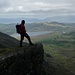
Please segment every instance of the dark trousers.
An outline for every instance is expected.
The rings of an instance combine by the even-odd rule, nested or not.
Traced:
[[[32,43],[30,37],[27,33],[21,33],[20,36],[21,34],[20,45],[21,47],[24,39],[25,36],[28,40],[30,45]]]

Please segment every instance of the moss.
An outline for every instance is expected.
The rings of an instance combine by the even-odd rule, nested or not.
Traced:
[[[6,48],[0,49],[0,56],[3,55],[16,51],[22,49],[23,47],[16,46],[18,47]],[[24,48],[28,47],[28,44],[26,44],[25,43]]]

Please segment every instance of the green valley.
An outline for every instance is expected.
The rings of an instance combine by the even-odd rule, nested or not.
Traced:
[[[36,42],[43,43],[43,45],[45,52],[46,53],[44,57],[46,62],[47,62],[51,65],[52,64],[56,69],[54,70],[58,71],[53,73],[57,73],[53,75],[60,75],[61,72],[61,75],[75,75],[75,32],[66,33],[64,34],[57,32],[56,33],[48,34],[35,37],[34,40],[37,39],[39,39],[35,41],[38,41]],[[62,65],[60,68],[60,63]],[[66,68],[67,71],[65,71]],[[63,68],[64,66],[64,70]],[[52,57],[54,58],[51,58]],[[56,66],[57,65],[59,66]]]

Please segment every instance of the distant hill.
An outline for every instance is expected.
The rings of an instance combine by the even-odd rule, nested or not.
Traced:
[[[46,18],[40,18],[42,19],[38,18],[24,18],[26,17],[18,18],[0,18],[0,23],[14,23],[19,22],[23,19],[25,19],[27,23],[40,22],[50,22],[54,21],[62,23],[75,23],[75,16],[71,15],[70,16],[68,15],[64,16],[58,16],[50,17],[50,16]]]
[[[75,29],[75,23],[61,23],[54,21],[50,22],[41,22],[27,23],[25,24],[27,32],[32,32],[45,31],[55,31],[56,32],[57,31],[62,32],[66,30],[67,31]],[[17,22],[16,20],[16,23],[4,24],[0,23],[0,31],[9,35],[11,35],[16,34],[16,30],[15,26],[17,23],[21,24],[19,23],[20,21]]]
[[[66,25],[64,23],[60,23],[55,21],[49,22],[52,24],[64,25]]]
[[[16,23],[5,24],[1,24],[0,22],[0,31],[7,34],[12,35],[10,34],[16,33],[16,28],[15,27]]]
[[[37,23],[33,22],[35,23],[26,23],[25,27],[26,25],[26,30],[29,32],[44,31],[51,31],[58,30],[62,28],[63,30],[63,26],[66,26],[62,23],[54,22],[35,22]],[[0,26],[0,31],[7,34],[11,35],[16,33],[16,30],[15,25],[18,23],[16,22],[17,23],[4,24],[1,23]]]

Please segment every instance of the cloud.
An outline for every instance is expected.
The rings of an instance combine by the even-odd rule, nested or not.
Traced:
[[[19,15],[23,16],[21,15],[30,16],[30,15],[36,17],[38,14],[38,17],[44,16],[47,17],[53,16],[57,16],[62,15],[60,16],[65,15],[63,16],[68,15],[74,15],[75,13],[75,3],[74,5],[75,1],[75,0],[0,0],[0,12],[1,16],[3,14],[7,15],[5,14],[12,15],[16,15],[17,17],[17,15],[21,16]]]
[[[8,0],[9,1],[5,0],[0,0],[0,13],[6,12],[5,11],[6,9],[10,7],[10,1]]]
[[[5,0],[0,0],[0,8],[5,8],[9,6],[10,5],[9,1]]]
[[[30,3],[26,3],[25,5],[17,5],[15,9],[15,6],[7,8],[8,9],[10,10],[7,12],[11,12],[12,11],[13,14],[14,10],[16,12],[17,11],[21,13],[24,12],[22,13],[31,11],[35,11],[39,10],[37,11],[41,10],[46,11],[50,10],[63,9],[67,7],[68,6],[70,5],[68,4],[54,4],[41,2],[34,2]],[[11,10],[11,9],[12,9],[12,10]]]

